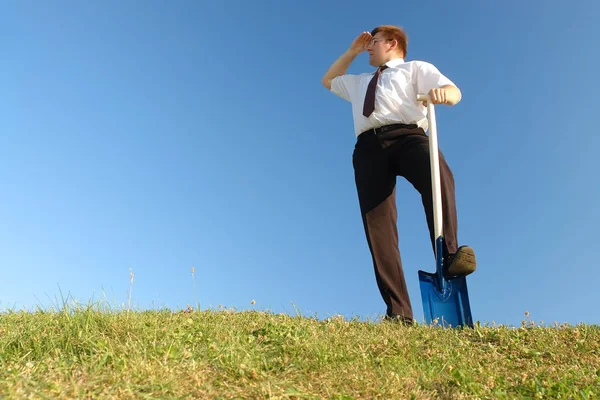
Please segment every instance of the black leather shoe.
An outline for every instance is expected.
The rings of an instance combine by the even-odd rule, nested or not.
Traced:
[[[413,326],[414,324],[414,320],[410,318],[395,314],[390,314],[392,315],[387,315],[384,317],[384,321],[386,321],[396,323],[400,323],[406,326]]]
[[[455,254],[447,256],[444,261],[444,277],[447,279],[458,277],[467,276],[476,270],[476,259],[474,251],[470,246],[460,246]]]

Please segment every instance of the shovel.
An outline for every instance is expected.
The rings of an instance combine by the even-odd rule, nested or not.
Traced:
[[[443,247],[444,243],[443,232],[442,205],[436,121],[434,107],[428,95],[417,95],[417,101],[427,101],[429,133],[430,164],[431,168],[434,212],[434,225],[436,272],[430,273],[420,270],[418,272],[425,319],[427,324],[441,325],[443,327],[473,326],[466,280],[465,276],[447,279],[443,276]]]

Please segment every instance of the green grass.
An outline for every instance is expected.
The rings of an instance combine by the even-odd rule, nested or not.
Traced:
[[[335,399],[522,398],[590,399],[600,397],[600,327],[588,325],[535,326],[527,321],[520,327],[477,326],[473,329],[444,329],[424,326],[406,327],[386,322],[347,321],[340,317],[326,320],[254,311],[217,310],[196,312],[148,311],[117,311],[89,306],[60,311],[15,312],[9,311],[0,314],[0,398],[211,398]]]

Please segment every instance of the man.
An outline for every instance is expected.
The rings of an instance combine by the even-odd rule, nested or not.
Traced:
[[[377,284],[383,299],[387,306],[386,319],[411,325],[413,316],[398,247],[397,216],[395,197],[396,176],[401,176],[408,180],[421,195],[433,250],[435,245],[429,147],[427,131],[426,105],[416,100],[418,94],[427,93],[434,104],[456,105],[461,99],[461,91],[432,64],[421,61],[405,61],[407,49],[407,36],[401,28],[384,24],[369,32],[363,32],[354,40],[349,49],[333,63],[322,79],[323,86],[351,103],[357,140],[353,154],[353,165],[360,208],[367,241],[372,257]],[[458,247],[454,179],[451,171],[440,151],[439,160],[442,197],[444,248],[444,273],[447,278],[467,275],[476,270],[475,254],[470,246]],[[348,66],[363,51],[368,51],[370,65],[378,68],[376,72],[356,75],[346,74]]]

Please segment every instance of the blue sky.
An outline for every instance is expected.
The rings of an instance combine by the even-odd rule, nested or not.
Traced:
[[[431,61],[461,88],[464,100],[455,107],[437,106],[439,143],[456,177],[460,243],[475,247],[479,270],[467,279],[474,320],[489,323],[519,325],[527,310],[535,322],[600,323],[597,295],[600,275],[596,244],[600,202],[597,119],[598,55],[593,44],[600,30],[594,18],[600,6],[591,0],[568,4],[551,1],[459,2],[396,2],[367,5],[363,2],[157,2],[110,2],[12,2],[2,5],[0,84],[0,308],[33,309],[55,305],[61,291],[82,303],[99,299],[119,306],[128,301],[130,267],[135,275],[131,304],[137,308],[182,308],[199,303],[202,309],[224,307],[265,310],[325,318],[334,315],[375,319],[386,311],[377,289],[360,217],[350,156],[355,142],[350,105],[320,86],[321,76],[359,33],[385,23],[403,26],[409,35],[408,59]],[[435,268],[419,195],[399,177],[397,191],[400,248],[415,315],[423,321],[417,270]],[[371,71],[364,53],[350,66],[349,73]],[[195,267],[196,295],[190,268]]]

